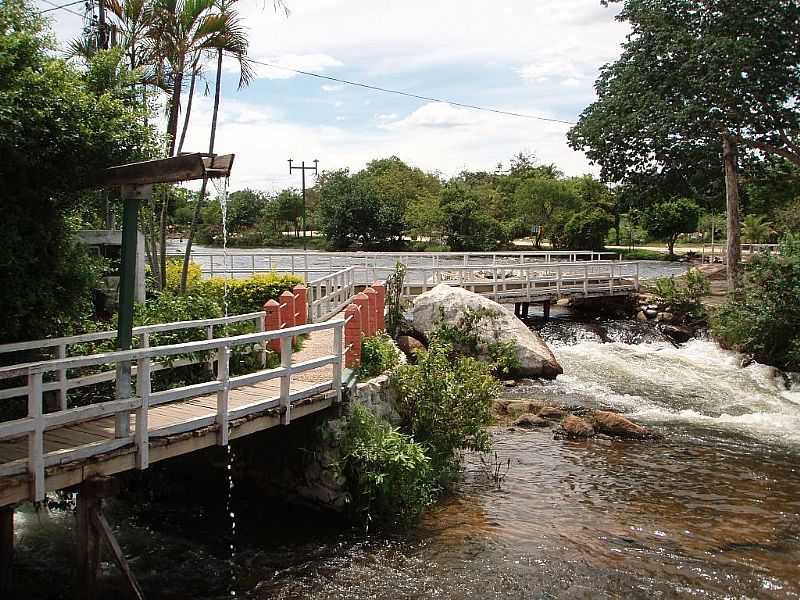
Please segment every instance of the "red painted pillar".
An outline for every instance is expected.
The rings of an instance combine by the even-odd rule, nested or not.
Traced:
[[[295,300],[295,309],[296,313],[295,322],[296,325],[304,325],[307,323],[308,311],[308,304],[307,300],[308,296],[306,286],[302,285],[296,285],[293,289]]]
[[[264,323],[264,331],[270,331],[281,329],[281,312],[279,303],[275,300],[269,300],[264,304],[263,309],[266,313]],[[268,342],[269,349],[280,353],[280,339],[273,339]]]
[[[372,336],[377,332],[377,292],[372,287],[368,287],[363,291],[368,297],[368,303],[369,319],[367,336]]]
[[[353,297],[352,303],[356,305],[361,309],[360,312],[361,317],[360,322],[361,332],[365,335],[369,335],[368,331],[369,323],[369,296],[363,292],[361,292]]]
[[[293,327],[295,324],[295,297],[293,293],[289,291],[285,291],[279,296],[279,300],[282,310],[282,328]]]
[[[385,331],[385,304],[386,290],[384,282],[374,282],[372,288],[377,292],[376,329],[378,331]]]
[[[345,357],[345,367],[350,369],[354,368],[360,363],[361,355],[361,327],[362,329],[361,316],[362,312],[360,307],[355,304],[349,304],[345,310],[344,316],[347,321],[345,327],[344,343],[346,352]]]

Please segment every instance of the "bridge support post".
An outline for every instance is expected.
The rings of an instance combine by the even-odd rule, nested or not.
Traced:
[[[385,297],[386,293],[385,284],[381,282],[374,282],[371,287],[376,291],[376,301],[377,299],[376,316],[377,320],[376,327],[376,331],[385,331]]]
[[[0,509],[0,594],[4,597],[10,597],[11,584],[12,580],[12,565],[14,550],[14,506],[5,506]]]
[[[521,318],[521,303],[514,303],[514,313],[516,317]]]
[[[368,287],[364,290],[364,294],[368,297],[368,317],[367,322],[365,325],[365,332],[367,336],[372,336],[378,331],[377,322],[377,292],[372,287]]]
[[[543,316],[545,321],[549,320],[550,316],[551,303],[550,300],[545,300],[543,304]]]

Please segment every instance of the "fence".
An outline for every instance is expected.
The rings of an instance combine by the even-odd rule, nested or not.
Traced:
[[[344,336],[345,348],[344,352],[345,358],[345,367],[350,368],[355,368],[360,364],[362,338],[375,335],[378,331],[385,331],[385,306],[386,290],[384,282],[375,282],[363,291],[353,297],[352,302],[346,307],[344,315],[345,331]]]
[[[166,333],[194,329],[205,329],[206,339],[214,339],[215,327],[250,321],[254,323],[256,331],[263,331],[265,313],[260,311],[239,315],[219,318],[165,323],[135,327],[133,330],[134,342],[140,348],[150,348],[151,334],[158,333]],[[0,345],[0,355],[25,351],[55,350],[57,359],[67,359],[70,346],[108,340],[116,339],[117,335],[116,329],[79,335]],[[116,380],[116,372],[112,370],[70,379],[66,367],[54,371],[56,380],[43,382],[42,392],[58,391],[60,410],[68,409],[68,392],[72,389]],[[194,357],[176,359],[168,363],[154,363],[151,367],[152,371],[200,363],[200,360]],[[0,389],[0,400],[27,395],[27,386]],[[261,363],[265,364],[265,355],[262,350]]]
[[[78,357],[73,357],[0,368],[0,381],[20,377],[26,377],[27,417],[0,423],[0,441],[27,437],[27,458],[0,464],[0,477],[29,472],[31,479],[31,498],[37,502],[44,498],[46,468],[110,452],[131,444],[135,445],[136,455],[135,468],[144,469],[149,465],[149,438],[191,431],[213,425],[217,425],[217,444],[228,444],[229,421],[275,407],[280,407],[282,424],[291,421],[291,402],[330,390],[336,390],[337,400],[341,398],[343,319],[251,334]],[[61,408],[45,414],[43,405],[44,375],[51,373],[63,373],[74,369],[136,363],[136,386],[135,395],[74,408]],[[213,352],[217,375],[212,381],[156,392],[151,391],[153,366],[166,357],[202,352]],[[135,415],[134,431],[131,435],[127,427],[119,427],[120,418],[116,418],[115,439],[47,452],[44,445],[45,431],[104,417],[121,416],[127,425],[131,414]],[[216,411],[213,415],[189,419],[176,425],[151,430],[148,426],[148,411],[151,407],[209,394],[216,394]],[[262,347],[277,339],[280,350],[280,366],[234,377],[230,375],[231,348],[241,346]],[[331,354],[292,364],[292,339],[297,336],[330,329],[334,334]],[[230,390],[259,383],[280,377],[280,394],[277,399],[263,400],[229,410],[228,397]],[[332,380],[295,392],[291,391],[292,375],[333,364]]]
[[[192,260],[200,265],[204,276],[242,277],[273,271],[303,274],[307,283],[351,267],[356,269],[355,280],[357,284],[367,284],[393,271],[396,263],[400,262],[407,266],[412,280],[416,269],[426,267],[434,268],[448,266],[523,265],[534,262],[558,262],[601,261],[619,256],[614,252],[580,251],[552,251],[409,253],[357,252],[228,252],[224,254],[206,253],[192,253]]]

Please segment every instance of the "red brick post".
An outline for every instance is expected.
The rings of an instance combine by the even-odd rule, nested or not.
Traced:
[[[366,336],[373,336],[377,330],[377,292],[372,287],[368,287],[363,291],[368,297],[369,321]]]
[[[281,313],[279,303],[274,299],[266,302],[263,307],[266,314],[264,320],[264,331],[270,331],[281,329]],[[280,339],[272,339],[267,344],[270,350],[277,352],[280,352]]]
[[[345,310],[344,316],[346,320],[344,342],[346,352],[345,357],[345,367],[351,369],[355,367],[360,363],[361,355],[361,328],[362,330],[361,316],[362,312],[360,307],[355,304],[349,304]]]
[[[284,291],[279,297],[279,301],[282,306],[281,317],[282,315],[282,328],[294,327],[295,321],[294,323],[295,316],[295,297],[293,293],[289,291]]]
[[[307,300],[308,296],[306,286],[299,284],[293,287],[295,302],[295,325],[304,325],[307,323],[308,311],[308,304]]]
[[[376,331],[385,331],[385,304],[386,290],[384,282],[375,282],[371,287],[377,292],[377,307],[376,314],[377,318],[376,323]]]
[[[361,309],[360,313],[361,317],[360,322],[361,331],[364,335],[368,335],[369,319],[369,296],[363,292],[362,292],[353,296],[352,303],[356,305]]]

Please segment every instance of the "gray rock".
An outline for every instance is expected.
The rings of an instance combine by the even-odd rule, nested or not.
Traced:
[[[528,329],[512,312],[494,301],[462,288],[440,284],[431,290],[417,297],[414,302],[411,321],[413,326],[418,332],[427,335],[437,328],[443,317],[445,322],[456,323],[467,308],[490,310],[495,316],[490,319],[482,319],[476,328],[483,347],[479,347],[479,359],[486,362],[490,360],[487,349],[488,344],[496,341],[513,343],[521,367],[511,374],[517,377],[540,377],[552,379],[564,371],[549,348],[538,334]]]
[[[398,337],[396,341],[397,345],[400,349],[409,359],[413,359],[416,352],[425,349],[425,345],[420,341],[410,336],[404,335]]]

